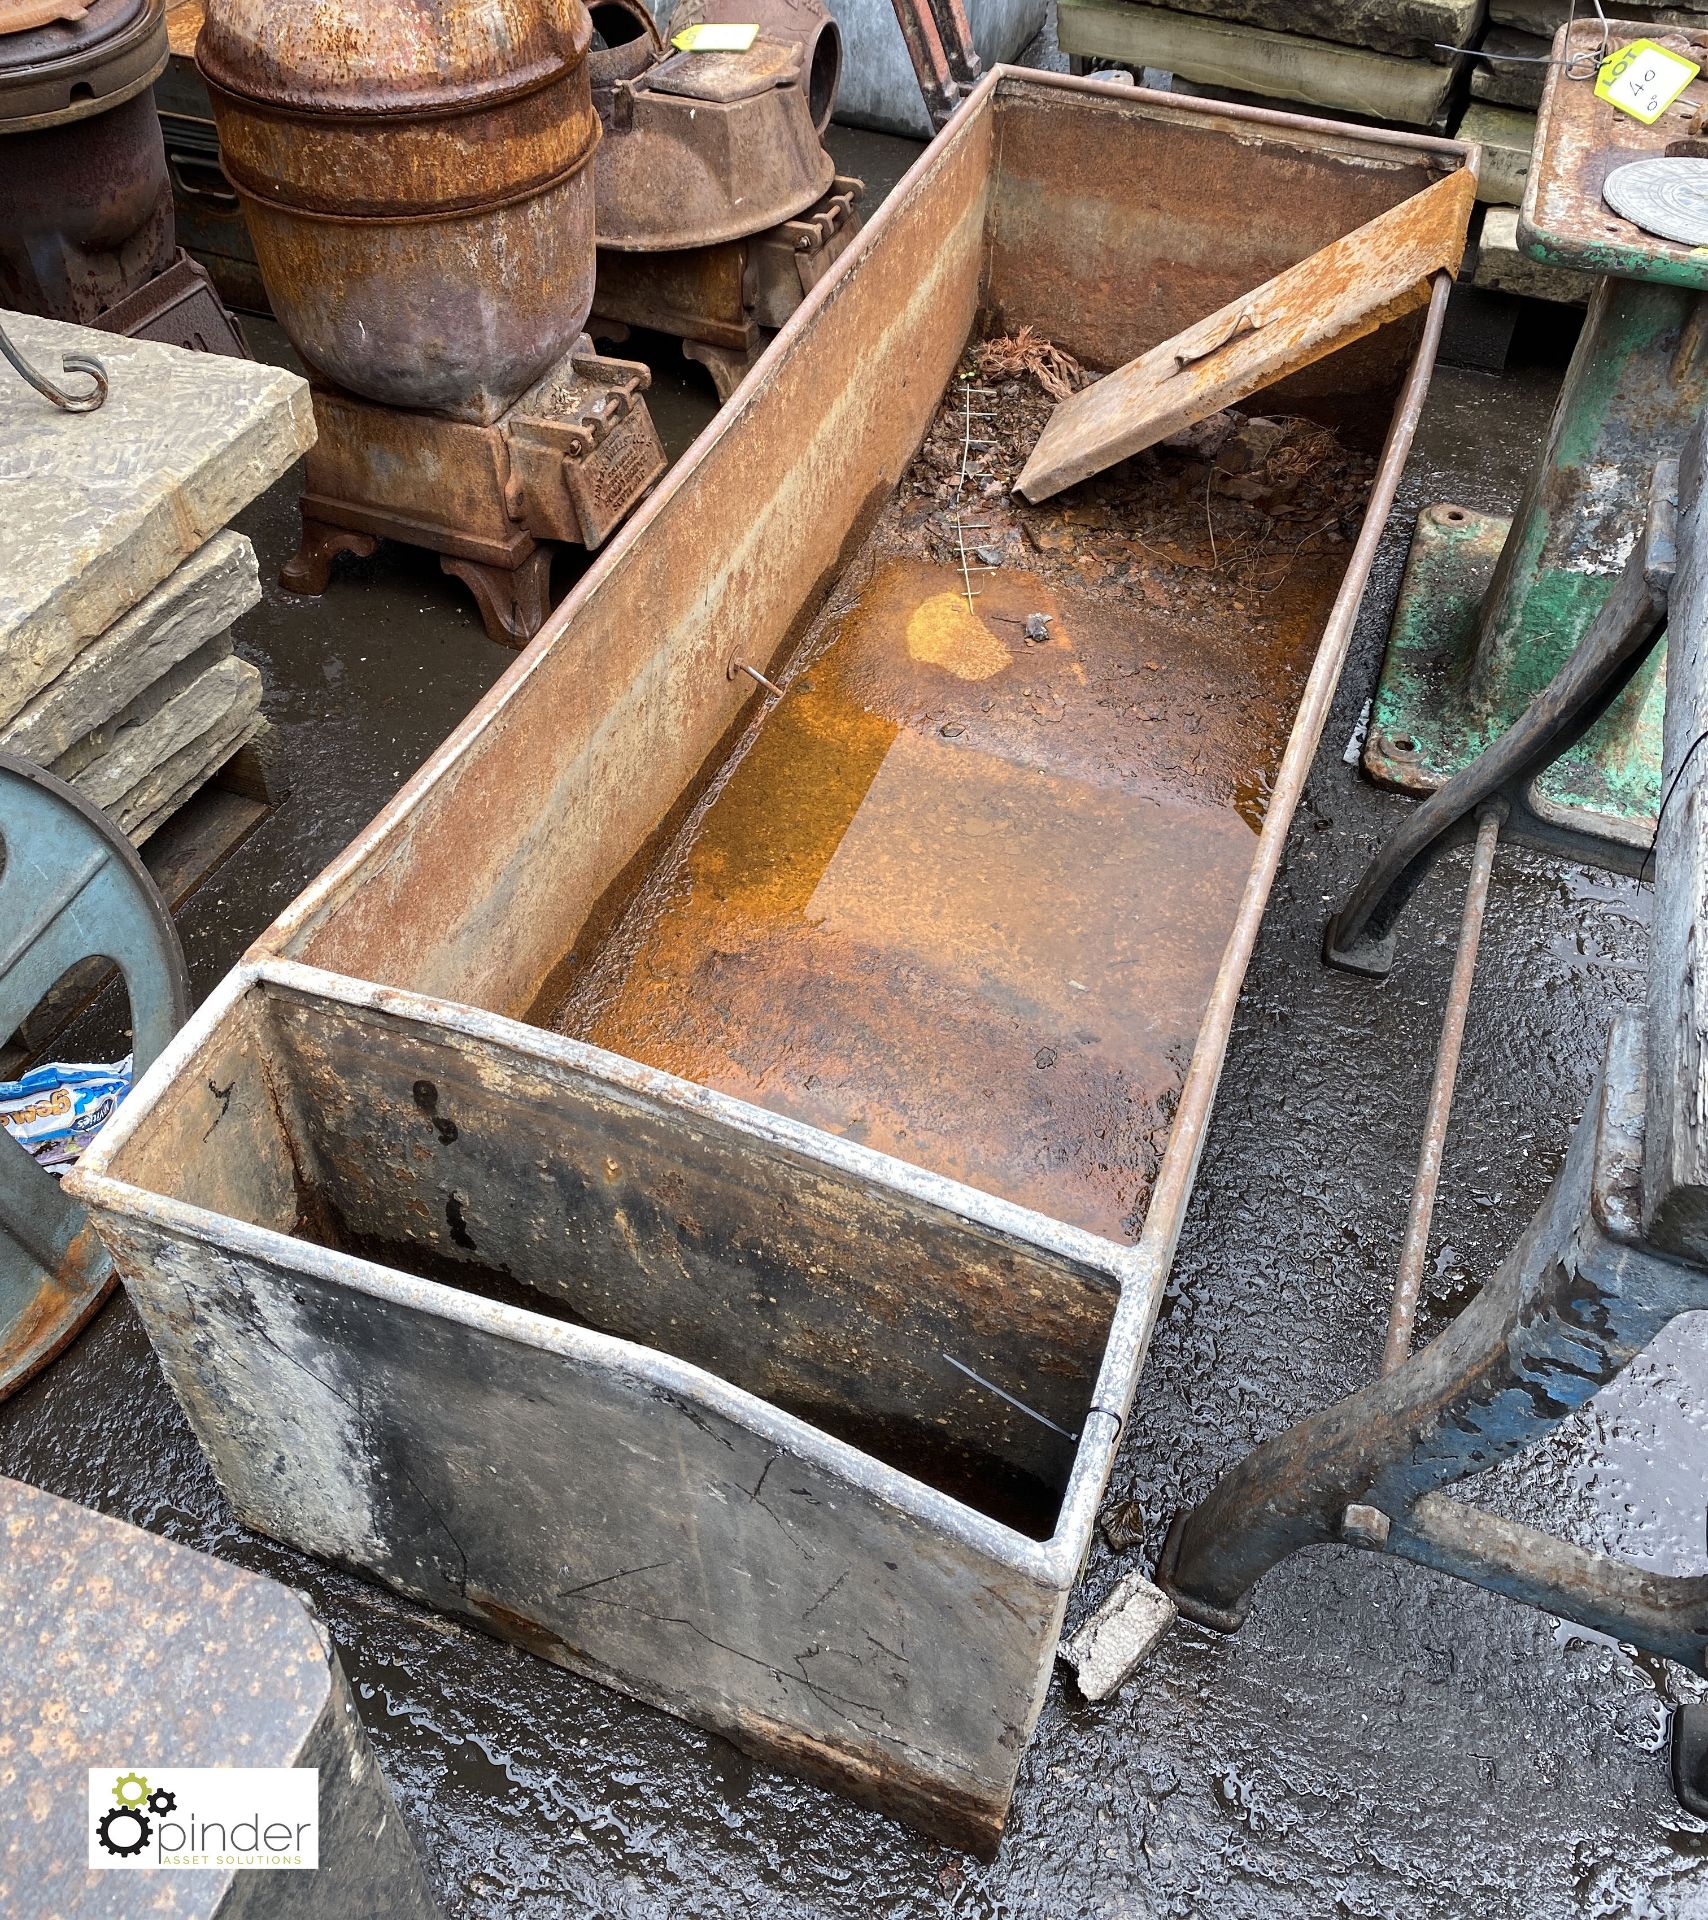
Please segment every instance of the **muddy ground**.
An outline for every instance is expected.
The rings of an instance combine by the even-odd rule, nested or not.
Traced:
[[[1266,1583],[1237,1639],[1181,1629],[1118,1700],[1093,1710],[1058,1675],[1023,1767],[1007,1840],[984,1867],[734,1752],[727,1744],[244,1531],[228,1512],[122,1298],[54,1369],[0,1410],[0,1470],[281,1578],[304,1591],[332,1626],[375,1746],[447,1912],[461,1920],[546,1920],[546,1916],[1170,1916],[1670,1916],[1708,1912],[1708,1828],[1678,1811],[1665,1777],[1665,1723],[1677,1676],[1535,1613],[1421,1571],[1331,1548],[1303,1556]],[[1147,1562],[1172,1509],[1202,1493],[1250,1444],[1365,1379],[1376,1365],[1457,914],[1462,858],[1425,889],[1392,979],[1377,988],[1318,966],[1322,921],[1406,803],[1368,789],[1341,755],[1375,675],[1412,517],[1428,501],[1509,507],[1541,437],[1559,369],[1554,358],[1503,378],[1442,369],[1254,959],[1167,1304],[1111,1493],[1139,1503]],[[293,795],[190,907],[185,932],[199,992],[392,790],[504,666],[457,589],[420,557],[390,551],[341,569],[318,606],[269,591],[239,630],[243,651],[262,662]],[[1500,853],[1429,1267],[1432,1325],[1464,1301],[1544,1191],[1584,1103],[1610,1008],[1641,994],[1649,898],[1635,883],[1523,853]],[[1588,1412],[1477,1497],[1659,1568],[1702,1572],[1708,1345],[1697,1318],[1680,1323]],[[286,481],[244,518],[269,582],[291,547],[293,488]],[[1079,1603],[1095,1602],[1126,1563],[1098,1546]],[[706,401],[680,387],[668,415],[678,448]]]

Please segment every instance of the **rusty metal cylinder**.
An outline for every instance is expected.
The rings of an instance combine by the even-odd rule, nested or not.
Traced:
[[[380,402],[489,423],[574,345],[591,306],[595,264],[591,159],[600,136],[586,69],[593,28],[582,0],[210,0],[196,58],[212,99],[224,166],[243,203],[273,310],[311,371],[345,391]]]
[[[167,60],[164,0],[92,0],[83,11],[48,0],[0,0],[0,305],[88,326],[172,264],[175,253],[171,188],[159,123],[148,87]]]

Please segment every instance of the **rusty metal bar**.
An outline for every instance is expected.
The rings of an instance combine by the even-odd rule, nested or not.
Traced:
[[[1452,1106],[1497,841],[1507,809],[1497,801],[1481,813],[1428,1104],[1423,1139],[1390,1311],[1381,1369],[1383,1376],[1393,1373],[1410,1355],[1426,1252],[1442,1166],[1444,1143]]]
[[[940,132],[982,73],[982,65],[973,43],[970,26],[962,0],[893,0],[895,14],[935,132]]]

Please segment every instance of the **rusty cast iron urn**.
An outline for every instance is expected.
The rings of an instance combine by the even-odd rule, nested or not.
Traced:
[[[273,310],[311,371],[354,396],[469,421],[491,422],[577,342],[591,304],[594,275],[592,155],[600,137],[585,63],[593,32],[583,0],[210,0],[196,58],[212,100],[225,168],[242,199]]]
[[[102,315],[172,265],[175,253],[171,191],[160,127],[148,89],[168,58],[163,0],[88,0],[0,0],[0,305],[84,325],[94,325]]]

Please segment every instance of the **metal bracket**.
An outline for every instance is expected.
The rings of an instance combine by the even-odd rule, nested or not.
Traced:
[[[1661,461],[1653,475],[1645,530],[1600,613],[1559,672],[1505,733],[1419,805],[1385,845],[1326,930],[1323,958],[1343,970],[1383,978],[1393,964],[1396,923],[1417,886],[1443,853],[1476,833],[1478,816],[1498,804],[1520,838],[1547,845],[1551,828],[1532,803],[1534,781],[1597,722],[1624,690],[1663,635],[1676,559],[1679,462]],[[1636,873],[1648,853],[1609,842],[1600,851],[1606,865]]]

